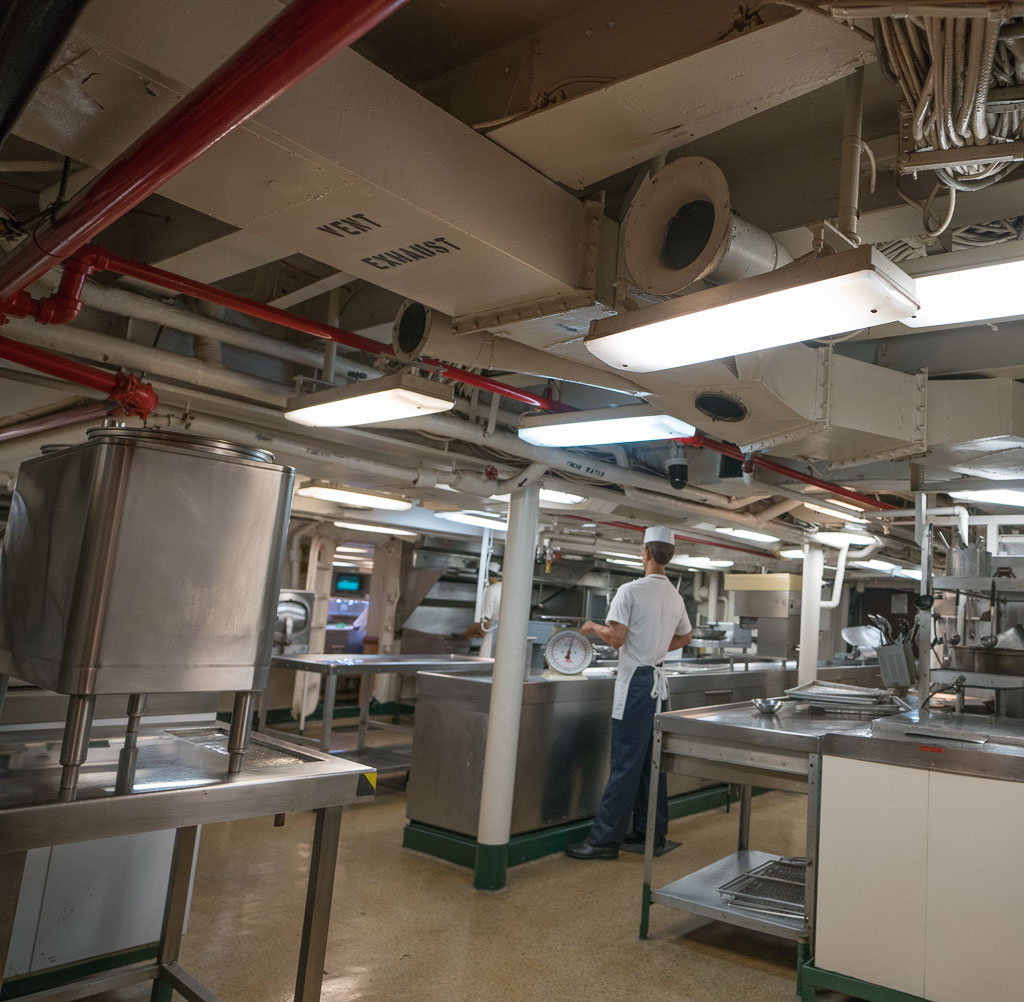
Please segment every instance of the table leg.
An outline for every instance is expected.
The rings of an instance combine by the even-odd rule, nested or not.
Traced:
[[[249,744],[252,720],[252,708],[254,692],[250,691],[235,692],[228,742],[229,761],[228,766],[228,772],[233,774],[241,771],[245,754]]]
[[[820,779],[821,755],[811,755],[809,759],[807,803],[806,853],[807,863],[805,881],[805,932],[809,951],[813,956],[816,912],[816,880],[820,814]]]
[[[372,691],[372,674],[365,673],[360,677],[359,700],[359,722],[358,726],[357,751],[361,751],[365,749],[369,717],[369,710]]]
[[[25,851],[0,854],[0,986],[2,986],[8,957],[27,854]]]
[[[330,753],[334,710],[336,697],[337,676],[330,671],[325,678],[324,697],[321,740],[320,747],[323,752]]]
[[[191,826],[177,829],[175,839],[159,948],[158,961],[161,966],[176,964],[178,960],[186,915],[191,874],[198,836],[198,826]],[[151,1002],[171,1002],[173,989],[158,976],[151,991]]]
[[[342,807],[335,806],[317,809],[313,842],[294,999],[298,1002],[319,1002],[321,997],[324,966],[337,860]]]
[[[267,729],[267,723],[269,707],[269,682],[267,687],[259,692],[259,704],[257,722],[257,730],[264,733]]]
[[[650,784],[647,811],[646,834],[643,881],[643,895],[639,938],[646,939],[648,935],[650,894],[653,866],[654,843],[656,835],[657,804],[663,732],[656,728],[654,732],[650,768]]]
[[[749,849],[750,821],[752,794],[752,787],[748,785],[742,785],[740,791],[740,808],[738,850],[743,851]]]
[[[59,760],[63,768],[60,783],[59,800],[65,802],[75,800],[81,768],[87,757],[96,698],[95,694],[70,696]]]

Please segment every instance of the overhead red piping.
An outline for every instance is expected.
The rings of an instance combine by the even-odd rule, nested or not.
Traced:
[[[166,183],[211,146],[401,6],[406,0],[295,0],[274,19],[60,209],[17,247],[0,268],[0,300],[14,296]]]
[[[145,417],[154,410],[158,402],[158,397],[150,384],[141,382],[136,376],[121,372],[111,373],[101,369],[76,362],[29,345],[0,336],[0,357],[51,376],[101,391],[117,404],[126,415]]]
[[[9,441],[35,434],[101,418],[109,414],[110,406],[105,402],[97,402],[78,407],[64,410],[11,425],[0,427],[0,442]]]
[[[827,481],[758,455],[747,456],[736,446],[710,438],[698,431],[694,436],[677,439],[683,444],[709,449],[734,459],[751,462],[755,466],[813,486],[819,487],[833,494],[879,510],[895,510],[897,506],[886,503],[859,493],[845,487]]]
[[[106,270],[137,279],[161,288],[223,306],[236,312],[372,354],[395,355],[392,347],[356,333],[340,329],[207,284],[183,277],[109,252],[97,246],[90,246],[80,250],[73,258],[76,270]],[[424,358],[424,364],[437,367],[443,376],[547,411],[568,410],[572,408],[559,402],[437,360]]]

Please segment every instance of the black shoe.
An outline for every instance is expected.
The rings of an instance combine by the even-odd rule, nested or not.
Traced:
[[[646,841],[646,833],[639,833],[633,832],[626,836],[624,840],[624,845],[645,845]],[[654,848],[659,849],[664,848],[666,843],[666,836],[656,837],[654,843]]]
[[[617,845],[595,845],[586,840],[584,842],[567,846],[565,850],[566,855],[578,859],[600,859],[613,860],[618,858],[619,850]]]

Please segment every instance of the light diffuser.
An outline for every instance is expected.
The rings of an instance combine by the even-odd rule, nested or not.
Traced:
[[[918,309],[913,280],[871,247],[867,246],[786,266],[776,271],[683,296],[623,314],[593,321],[585,343],[589,350],[608,365],[639,372],[658,371],[839,334],[907,318]]]
[[[503,532],[508,531],[508,522],[497,516],[493,516],[481,511],[447,511],[443,512],[434,512],[437,517],[447,520]]]
[[[907,326],[917,328],[976,322],[1024,315],[1024,299],[1021,295],[1021,286],[1024,281],[1024,260],[1019,243],[1012,242],[993,246],[935,255],[905,263],[906,270],[913,276],[921,306],[913,315],[900,321]]]
[[[409,510],[412,506],[411,502],[396,498],[363,493],[341,488],[318,485],[308,485],[300,488],[296,491],[297,495],[343,504],[359,507],[400,511]]]
[[[415,537],[420,534],[413,531],[391,527],[371,524],[346,521],[334,521],[335,527],[350,529],[360,531],[406,537]]]
[[[696,428],[684,421],[658,411],[646,404],[640,403],[613,407],[562,413],[524,414],[520,419],[518,434],[521,439],[534,445],[552,447],[576,447],[671,439],[695,435]]]
[[[293,422],[312,427],[350,427],[399,420],[451,410],[454,406],[454,392],[452,386],[406,372],[294,397],[289,400],[283,417]]]
[[[725,527],[717,527],[716,532],[751,541],[768,543],[779,542],[779,538],[769,534],[741,528]]]
[[[950,498],[978,503],[997,504],[1018,507],[1024,507],[1024,491],[1009,489],[981,489],[950,492]]]

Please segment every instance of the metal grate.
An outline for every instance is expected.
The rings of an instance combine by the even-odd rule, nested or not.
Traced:
[[[297,760],[309,760],[299,752],[293,753],[251,741],[245,755],[246,765],[268,768],[280,766],[294,766]],[[206,729],[193,729],[169,732],[175,736],[212,752],[228,756],[228,734],[216,727]]]
[[[801,858],[783,857],[778,860],[770,860],[720,886],[719,891],[723,898],[736,906],[769,914],[799,918],[804,916],[806,869],[807,861]]]

